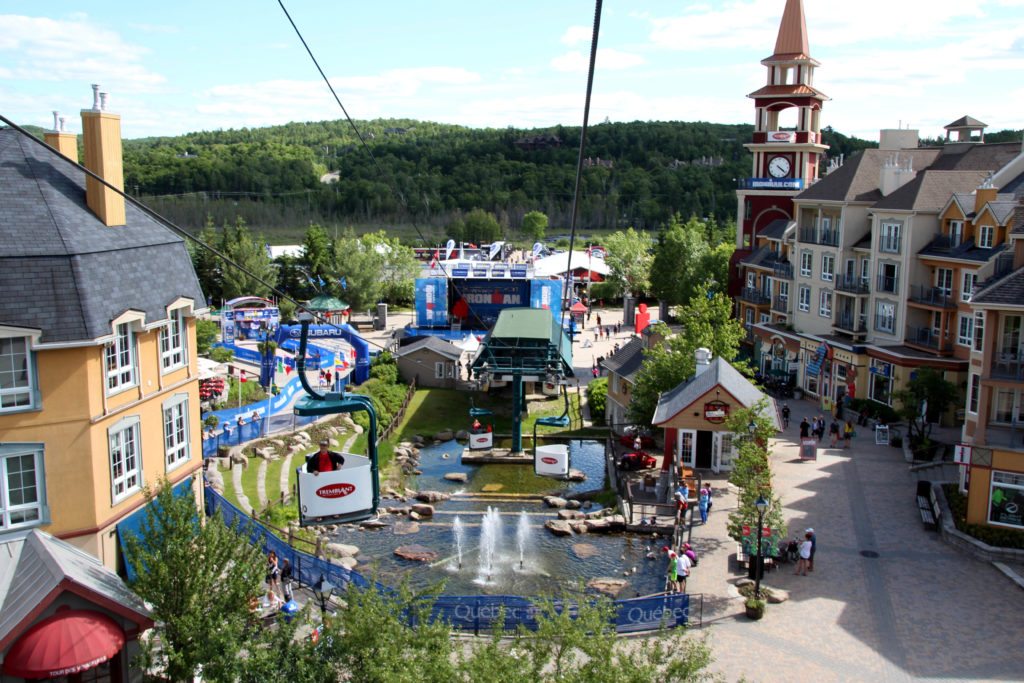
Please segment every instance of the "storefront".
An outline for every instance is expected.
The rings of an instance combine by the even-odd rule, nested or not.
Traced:
[[[964,451],[966,467],[962,468],[961,490],[966,492],[968,496],[966,521],[970,524],[987,525],[1024,531],[1024,455],[1019,451],[973,446],[965,446]]]

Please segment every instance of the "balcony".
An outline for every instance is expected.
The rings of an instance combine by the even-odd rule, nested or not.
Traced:
[[[789,313],[789,302],[788,297],[778,296],[772,298],[771,311],[787,314]]]
[[[944,353],[951,350],[949,340],[931,328],[927,327],[907,326],[904,343],[937,353]]]
[[[852,294],[861,295],[865,295],[870,294],[869,281],[857,275],[850,273],[843,273],[838,275],[835,281],[834,287],[836,291]]]
[[[876,290],[880,293],[898,293],[898,276],[893,276],[879,275],[877,278],[877,283]]]
[[[1024,381],[1024,362],[1019,358],[1017,354],[1009,353],[1007,354],[994,354],[990,366],[990,377],[994,379],[1007,379],[1011,380]]]
[[[819,230],[813,227],[802,227],[799,232],[799,241],[803,243],[837,247],[839,244],[839,230],[834,229],[826,230]]]
[[[951,291],[943,288],[912,285],[910,288],[910,302],[934,307],[956,309],[958,304]]]
[[[853,334],[866,334],[867,330],[866,321],[864,316],[856,316],[851,313],[840,313],[833,321],[833,327],[842,331]]]
[[[895,321],[894,317],[875,314],[874,329],[877,332],[891,335],[895,333]]]
[[[757,305],[767,305],[771,303],[771,297],[755,287],[745,287],[741,293],[741,298],[743,301]]]
[[[788,262],[776,262],[773,267],[773,276],[777,279],[793,280],[794,275],[793,265]]]

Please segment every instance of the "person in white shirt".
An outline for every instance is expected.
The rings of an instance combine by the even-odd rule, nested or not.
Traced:
[[[677,591],[684,594],[686,590],[686,584],[692,565],[691,559],[684,553],[677,555]]]
[[[811,555],[812,542],[811,539],[811,533],[805,533],[805,540],[800,543],[799,548],[799,558],[795,574],[801,574],[806,577]]]

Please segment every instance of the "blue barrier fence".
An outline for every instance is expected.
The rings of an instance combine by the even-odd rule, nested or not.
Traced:
[[[343,591],[351,584],[361,588],[373,587],[384,592],[392,590],[382,584],[370,581],[357,572],[328,562],[294,548],[271,532],[257,521],[232,505],[207,485],[205,491],[206,511],[209,516],[219,513],[228,526],[238,524],[239,529],[266,552],[273,550],[281,561],[289,559],[296,580],[305,585],[313,585],[322,575]],[[510,632],[520,625],[535,631],[541,607],[529,598],[518,596],[438,596],[432,605],[431,618],[445,620],[453,629],[477,633],[500,629]],[[690,616],[691,596],[686,593],[645,597],[615,601],[614,625],[618,633],[631,633],[686,626]],[[560,609],[576,610],[575,602],[554,603]],[[503,614],[505,619],[499,624],[498,617]]]

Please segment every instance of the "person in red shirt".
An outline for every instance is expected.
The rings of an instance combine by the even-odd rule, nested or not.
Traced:
[[[333,471],[342,467],[344,463],[344,457],[339,453],[328,450],[329,441],[325,439],[319,442],[320,448],[318,452],[313,454],[307,459],[306,471],[317,475],[321,472]]]

